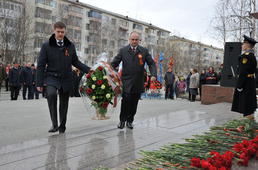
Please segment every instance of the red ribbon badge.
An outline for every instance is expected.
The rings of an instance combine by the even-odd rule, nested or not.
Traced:
[[[143,65],[142,56],[140,53],[138,56],[139,60],[139,64],[142,66]]]
[[[68,49],[69,48],[65,48],[65,56],[69,56]]]

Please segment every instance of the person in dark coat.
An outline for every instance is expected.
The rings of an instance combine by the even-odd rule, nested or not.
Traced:
[[[21,78],[20,73],[19,66],[18,62],[14,62],[13,65],[12,69],[9,70],[9,81],[11,93],[11,100],[17,100],[18,98],[19,91],[20,89],[20,76]]]
[[[29,100],[32,99],[32,92],[33,78],[31,66],[31,63],[28,61],[26,65],[22,70],[21,75],[21,81],[23,85],[23,100],[26,100],[26,94],[28,88],[28,98]]]
[[[0,93],[2,88],[2,83],[5,78],[4,66],[0,61]]]
[[[189,95],[188,100],[190,101],[192,97],[190,91],[189,84],[190,86],[190,78],[192,74],[192,69],[191,69],[186,79],[187,88],[186,91],[187,91]]]
[[[32,93],[31,100],[32,98],[33,100],[35,95],[35,99],[40,99],[39,98],[39,92],[36,87],[36,80],[37,76],[36,78],[37,71],[37,67],[33,64],[31,65],[32,71],[33,82],[32,87],[32,91],[31,95]]]
[[[169,98],[172,99],[172,100],[174,99],[173,92],[174,94],[174,89],[173,85],[175,80],[175,76],[172,72],[172,70],[170,67],[167,69],[167,73],[166,73],[164,78],[166,87],[165,95],[165,99],[167,99],[168,97],[168,92],[170,92],[169,94]]]
[[[213,67],[211,66],[210,65],[208,72],[206,74],[206,84],[217,84],[218,80],[218,76],[216,72],[215,72]]]
[[[255,82],[255,75],[257,63],[253,48],[255,46],[254,45],[258,42],[253,39],[244,35],[244,41],[242,45],[242,51],[244,51],[238,58],[237,73],[238,77],[236,82],[236,86],[234,94],[232,106],[231,110],[243,114],[243,116],[247,116],[253,114],[257,107],[256,91]]]
[[[206,73],[205,69],[203,69],[200,75],[199,81],[200,79],[199,86],[200,98],[201,100],[202,89],[202,85],[205,84],[206,84],[206,79],[205,75],[206,77]]]
[[[258,88],[258,68],[256,68],[256,76],[255,74],[256,80],[255,78],[256,82],[256,88]]]
[[[138,102],[140,98],[141,93],[144,93],[144,65],[145,61],[149,66],[149,68],[151,75],[151,81],[155,81],[157,77],[157,72],[156,65],[154,61],[149,53],[148,49],[145,48],[139,45],[140,38],[138,33],[132,32],[129,38],[130,44],[120,49],[118,54],[114,58],[111,64],[114,69],[120,64],[121,60],[123,64],[122,67],[122,73],[121,78],[123,86],[123,90],[121,106],[120,119],[120,123],[118,124],[118,128],[123,129],[125,125],[125,121],[128,128],[133,129],[133,123],[135,114],[136,114]]]
[[[79,61],[74,44],[65,36],[66,30],[66,25],[62,22],[56,22],[54,25],[54,33],[47,42],[43,43],[38,59],[37,69],[37,83],[36,83],[38,91],[42,92],[43,90],[44,82],[46,85],[46,90],[48,105],[52,122],[52,126],[48,132],[55,132],[59,130],[59,133],[64,133],[66,129],[66,123],[68,106],[69,96],[69,92],[73,85],[72,78],[72,65],[82,70],[87,73],[93,73],[93,70],[91,68]],[[59,94],[59,118],[60,124],[58,128],[57,115],[57,94]]]

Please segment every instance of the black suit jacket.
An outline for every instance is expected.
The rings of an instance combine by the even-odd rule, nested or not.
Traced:
[[[79,61],[76,52],[74,44],[70,42],[68,38],[64,36],[64,45],[63,47],[59,47],[56,43],[55,34],[53,34],[48,41],[43,44],[38,58],[37,71],[37,87],[43,87],[44,79],[44,74],[45,76],[45,82],[46,86],[51,85],[66,92],[70,91],[72,88],[73,83],[72,74],[72,65],[86,73],[90,70],[90,68]],[[47,68],[46,66],[47,63]]]
[[[143,93],[144,91],[144,66],[146,61],[149,66],[149,69],[152,76],[157,77],[157,74],[156,65],[154,61],[149,53],[148,49],[145,48],[139,45],[138,46],[136,51],[134,55],[131,48],[129,44],[128,46],[124,47],[120,49],[118,54],[114,58],[112,62],[111,63],[112,67],[115,68],[119,65],[121,61],[123,62],[122,67],[122,73],[121,78],[123,86],[123,92],[128,93],[135,93],[133,94],[139,93]],[[142,55],[142,59],[143,63],[144,64],[140,65],[139,55]]]

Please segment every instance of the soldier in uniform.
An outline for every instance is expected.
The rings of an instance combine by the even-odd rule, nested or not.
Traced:
[[[239,56],[238,60],[237,73],[238,75],[233,99],[232,108],[231,110],[243,114],[243,116],[247,116],[253,114],[257,107],[256,93],[255,80],[255,75],[257,63],[253,48],[255,46],[254,45],[258,42],[253,39],[244,35],[244,41],[242,45],[242,51],[245,51]]]

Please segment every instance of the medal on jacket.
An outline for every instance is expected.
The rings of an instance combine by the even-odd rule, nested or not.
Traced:
[[[247,59],[245,58],[243,58],[242,63],[245,64],[247,63]]]
[[[65,48],[65,56],[69,56],[68,49],[69,48]]]
[[[142,56],[141,54],[138,55],[140,67],[141,66],[143,65]]]

